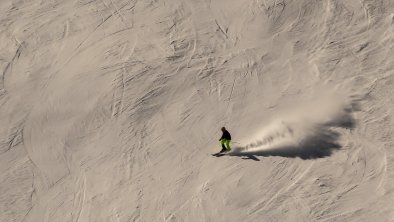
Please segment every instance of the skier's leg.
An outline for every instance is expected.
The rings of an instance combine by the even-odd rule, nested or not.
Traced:
[[[226,140],[226,144],[227,150],[231,150],[230,144],[231,140]]]
[[[222,148],[223,149],[219,152],[222,152],[226,150],[225,144],[226,140],[225,139],[221,139],[223,140],[220,140]]]

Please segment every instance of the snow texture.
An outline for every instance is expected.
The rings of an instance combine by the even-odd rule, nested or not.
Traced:
[[[0,7],[0,221],[49,222],[82,222],[183,221],[187,222],[316,221],[394,221],[394,0],[87,0],[62,1],[58,0],[2,0]],[[219,158],[210,155],[222,149],[218,142],[222,125],[226,127],[233,137],[231,154]]]

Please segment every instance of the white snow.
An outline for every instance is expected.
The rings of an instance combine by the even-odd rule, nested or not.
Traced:
[[[188,0],[83,0],[73,1],[5,0],[0,3],[0,221],[52,222],[57,221],[148,221],[215,221],[394,221],[394,0],[216,0],[212,1]],[[233,150],[229,155],[217,158],[210,155],[221,150],[218,140],[224,125],[233,136]]]

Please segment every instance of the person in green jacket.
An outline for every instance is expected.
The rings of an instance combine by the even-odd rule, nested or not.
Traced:
[[[231,139],[231,134],[227,131],[225,127],[222,127],[221,130],[223,134],[222,135],[220,139],[218,140],[221,142],[222,150],[219,152],[230,151],[231,149],[230,145]]]

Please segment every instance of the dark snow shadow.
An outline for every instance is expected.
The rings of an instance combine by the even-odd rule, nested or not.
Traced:
[[[308,139],[304,140],[301,144],[297,145],[282,145],[276,146],[272,148],[251,150],[244,150],[243,147],[239,147],[240,152],[235,152],[228,155],[235,156],[239,156],[245,159],[260,160],[255,156],[260,156],[264,157],[269,156],[278,156],[290,158],[294,158],[298,157],[302,159],[312,159],[321,158],[329,156],[336,150],[340,149],[341,147],[338,141],[339,137],[339,133],[333,131],[327,130],[327,131]]]
[[[296,143],[291,143],[281,142],[289,138],[292,139],[293,137],[301,127],[296,124],[281,123],[277,125],[267,133],[259,140],[242,147],[243,146],[234,147],[234,151],[226,155],[235,156],[239,156],[243,159],[259,161],[258,156],[264,157],[271,156],[277,156],[289,158],[314,159],[328,157],[335,151],[341,148],[339,141],[340,137],[339,128],[352,129],[357,125],[351,114],[355,109],[353,108],[347,108],[340,117],[335,118],[335,120],[320,124],[313,125],[313,128]]]

